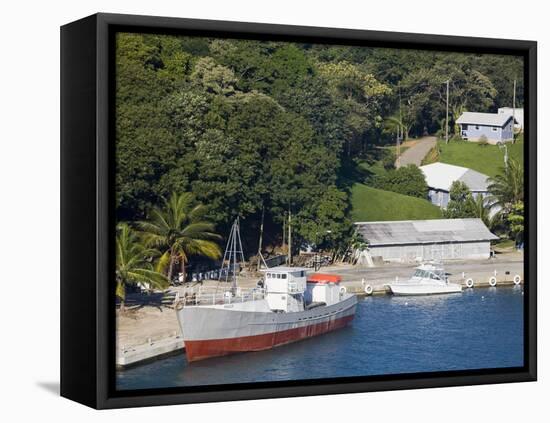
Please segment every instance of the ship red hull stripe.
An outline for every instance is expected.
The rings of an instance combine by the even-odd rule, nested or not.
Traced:
[[[344,327],[353,320],[355,314],[352,314],[338,319],[326,321],[321,323],[265,334],[235,338],[228,338],[224,339],[185,341],[185,347],[187,359],[190,362],[218,356],[226,355],[239,352],[254,351],[259,351],[297,341],[322,334],[337,329]]]

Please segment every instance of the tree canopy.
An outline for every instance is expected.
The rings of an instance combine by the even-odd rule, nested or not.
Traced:
[[[396,126],[404,126],[410,136],[440,130],[445,108],[442,99],[446,81],[450,80],[452,121],[464,110],[494,111],[498,106],[510,106],[512,80],[518,79],[517,106],[523,103],[522,60],[514,57],[264,41],[126,33],[118,33],[116,41],[116,210],[119,221],[142,221],[172,193],[190,193],[197,202],[208,205],[206,219],[216,227],[216,233],[226,233],[236,215],[242,217],[245,225],[253,229],[259,226],[261,211],[265,209],[266,237],[275,241],[281,232],[285,213],[292,212],[296,232],[293,236],[295,243],[306,242],[332,247],[340,245],[350,232],[349,205],[350,186],[342,176],[347,159],[365,154],[371,147],[391,142]],[[407,168],[393,171],[384,185],[407,195],[425,197],[427,188],[416,170]]]

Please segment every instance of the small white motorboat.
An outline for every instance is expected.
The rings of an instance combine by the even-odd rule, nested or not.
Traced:
[[[391,291],[392,294],[402,296],[425,295],[460,293],[462,290],[462,284],[450,283],[443,267],[441,264],[432,262],[425,263],[415,268],[413,276],[407,282],[395,282],[387,285]]]

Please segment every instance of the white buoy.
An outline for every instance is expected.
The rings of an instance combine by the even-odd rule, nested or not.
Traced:
[[[370,284],[366,284],[365,286],[364,284],[364,291],[367,295],[371,295],[373,292],[373,288]]]
[[[468,288],[472,288],[474,286],[474,282],[472,278],[468,278],[466,281],[466,285]]]
[[[491,287],[495,287],[497,283],[497,280],[495,276],[492,276],[489,280],[489,284]]]
[[[521,282],[521,276],[518,274],[516,274],[513,279],[513,281],[515,285],[519,285]]]

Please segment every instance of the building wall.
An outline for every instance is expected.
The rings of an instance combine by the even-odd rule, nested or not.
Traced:
[[[450,195],[448,191],[439,190],[431,188],[430,188],[428,192],[428,197],[431,203],[441,208],[445,209],[447,206],[450,199]]]
[[[512,121],[510,120],[503,128],[492,126],[483,125],[463,124],[461,126],[461,131],[462,137],[470,141],[479,141],[483,135],[487,138],[488,142],[494,143],[512,140]],[[466,127],[467,125],[467,129],[463,129]]]
[[[397,262],[411,262],[425,260],[473,259],[486,259],[490,257],[490,241],[482,241],[480,242],[446,243],[422,245],[424,244],[410,245],[382,246],[370,246],[369,251],[372,257],[381,256],[383,260]]]
[[[430,202],[435,205],[443,209],[446,209],[450,200],[450,194],[448,191],[433,189],[435,188],[430,188],[428,192],[428,197]],[[485,196],[489,194],[487,192],[471,191],[473,198],[476,199],[480,195]]]
[[[499,114],[506,114],[512,116],[513,114],[517,122],[517,124],[515,125],[517,129],[522,129],[524,125],[524,112],[523,108],[516,108],[514,113],[512,110],[512,108],[508,107],[504,107],[506,108],[499,108],[498,111]]]

